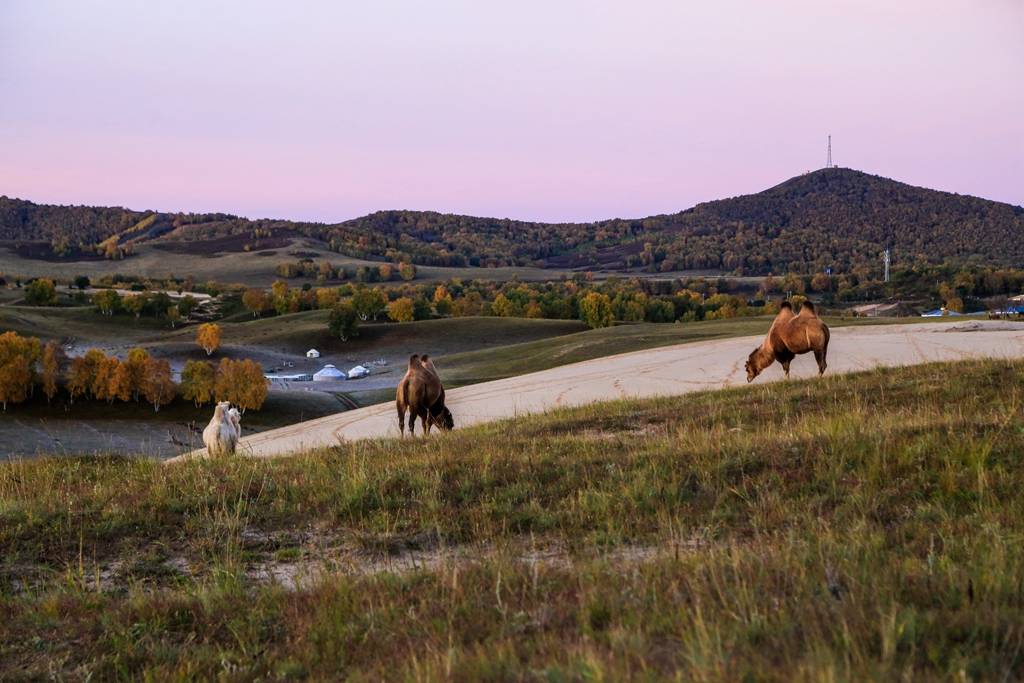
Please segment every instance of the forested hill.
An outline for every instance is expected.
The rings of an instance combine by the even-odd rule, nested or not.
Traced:
[[[643,268],[649,270],[716,269],[747,274],[818,271],[830,266],[839,271],[877,264],[880,251],[888,246],[898,262],[975,263],[1024,266],[1024,208],[978,198],[921,188],[848,169],[824,169],[799,176],[760,193],[704,203],[676,214],[575,224],[552,224],[412,211],[384,211],[336,224],[299,223],[280,220],[251,220],[223,214],[169,214],[109,208],[44,206],[16,199],[0,198],[0,240],[44,240],[60,253],[99,252],[111,257],[129,256],[135,244],[210,241],[211,251],[229,248],[259,248],[276,240],[302,236],[320,239],[335,250],[350,256],[433,265],[474,266],[528,265],[565,268]]]

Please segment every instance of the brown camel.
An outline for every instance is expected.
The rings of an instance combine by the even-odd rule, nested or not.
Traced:
[[[406,412],[409,413],[408,428],[409,434],[413,436],[416,417],[421,418],[423,434],[429,434],[432,425],[446,431],[453,429],[454,421],[451,412],[445,405],[445,392],[438,374],[432,360],[426,355],[420,356],[415,354],[410,357],[407,371],[399,384],[396,394],[396,402],[400,431],[404,437]]]
[[[813,304],[809,301],[804,301],[799,314],[795,316],[790,302],[783,302],[780,311],[774,320],[762,345],[753,351],[746,362],[747,380],[751,382],[777,359],[784,369],[785,377],[789,378],[790,362],[798,355],[813,351],[819,370],[819,375],[823,374],[827,366],[826,357],[830,335],[828,326],[817,316]]]

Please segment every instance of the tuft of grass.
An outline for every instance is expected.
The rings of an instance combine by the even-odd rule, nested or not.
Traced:
[[[292,678],[374,680],[632,680],[1012,680],[1024,677],[1024,472],[1019,455],[1024,451],[1024,362],[987,361],[928,365],[639,401],[619,401],[490,424],[423,440],[358,442],[282,460],[224,459],[191,461],[165,466],[144,459],[43,459],[0,465],[0,611],[0,678]]]

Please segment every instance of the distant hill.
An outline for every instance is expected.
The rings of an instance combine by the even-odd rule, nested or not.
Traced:
[[[245,219],[225,214],[170,214],[110,208],[37,205],[23,200],[0,197],[0,240],[43,243],[67,258],[99,254],[112,258],[129,257],[134,245],[145,242],[172,250],[183,243],[209,242],[211,251],[261,249],[298,235],[319,239],[336,251],[355,257],[443,266],[530,266],[568,268],[641,268],[652,271],[715,269],[743,274],[814,272],[830,266],[839,272],[877,264],[880,250],[890,247],[898,263],[972,263],[1011,266],[1024,266],[1024,208],[974,197],[920,188],[849,169],[824,169],[796,177],[760,193],[704,203],[676,214],[573,224],[553,224],[413,211],[384,211],[336,224]]]

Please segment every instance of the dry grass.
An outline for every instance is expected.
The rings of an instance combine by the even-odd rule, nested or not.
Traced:
[[[1024,423],[1020,416],[1024,363],[975,362],[934,365],[645,401],[619,402],[487,425],[424,441],[367,441],[291,459],[195,461],[166,467],[144,460],[41,460],[0,466],[0,544],[5,550],[0,589],[0,678],[150,678],[421,680],[1013,680],[1024,676],[1024,469]],[[315,576],[298,584],[271,580],[274,567],[327,558],[365,559],[364,572],[325,562]],[[436,561],[389,572],[378,560],[411,552],[434,553]],[[558,561],[536,561],[537,552],[554,548]]]

